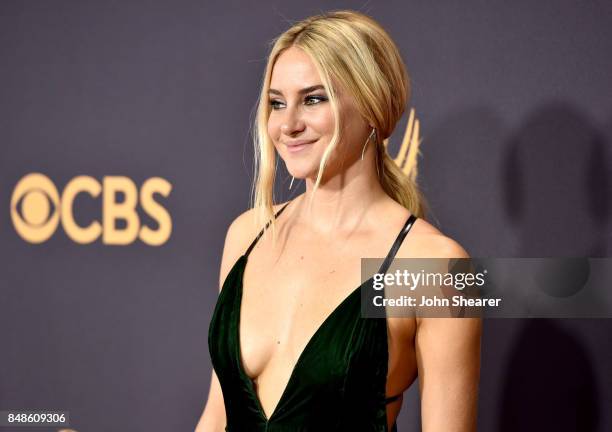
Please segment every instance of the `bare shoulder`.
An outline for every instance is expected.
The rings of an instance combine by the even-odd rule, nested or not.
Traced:
[[[413,225],[397,253],[395,257],[402,258],[469,258],[469,254],[459,242],[442,232],[424,219],[420,218]],[[473,319],[455,320],[449,319],[427,318],[416,317],[408,320],[409,329],[413,331],[417,328],[422,327],[423,322],[428,322],[428,329],[437,328],[434,333],[455,334],[455,329],[460,328],[470,327],[472,334],[478,333],[480,324],[479,320]],[[466,336],[470,332],[465,332]]]
[[[246,251],[246,250],[259,233],[263,226],[259,226],[256,222],[256,214],[255,209],[251,208],[243,212],[233,219],[226,232],[220,272],[219,289],[221,289],[223,283],[231,269],[237,261]],[[280,203],[273,206],[274,212],[276,212],[286,203]]]
[[[263,225],[256,222],[256,210],[251,208],[238,215],[230,224],[226,233],[225,244],[224,248],[227,249],[228,254],[233,258],[237,258],[242,255],[263,227]],[[274,214],[286,203],[281,203],[273,206]]]
[[[418,218],[409,232],[397,253],[396,256],[400,258],[466,258],[470,256],[460,243],[445,234],[423,218]]]

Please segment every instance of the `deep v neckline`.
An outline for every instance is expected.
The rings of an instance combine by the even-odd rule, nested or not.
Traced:
[[[239,371],[242,376],[248,383],[250,393],[257,405],[258,410],[263,419],[267,422],[271,421],[284,401],[294,379],[296,372],[316,339],[330,322],[349,301],[362,287],[373,279],[373,276],[354,289],[332,310],[316,329],[307,342],[298,357],[280,397],[270,415],[268,416],[263,409],[260,399],[254,387],[253,381],[246,372],[243,366],[240,333],[240,328],[242,304],[243,292],[243,282],[244,274],[248,260],[248,256],[244,254],[240,257],[238,262],[242,262],[242,266],[237,286],[239,290],[237,301],[236,326],[235,324],[236,355]]]
[[[374,275],[350,292],[331,312],[322,322],[308,340],[291,371],[287,382],[272,412],[269,416],[264,411],[258,395],[254,387],[253,381],[247,374],[242,361],[240,330],[243,290],[243,282],[248,256],[257,242],[271,222],[270,220],[247,249],[244,254],[240,256],[228,274],[227,280],[229,276],[237,267],[241,266],[237,286],[239,290],[237,301],[237,312],[234,318],[236,322],[234,335],[235,341],[235,353],[238,372],[247,383],[250,394],[256,404],[259,415],[268,423],[275,417],[290,390],[298,370],[316,339],[342,308],[346,306],[365,284],[373,280]],[[377,273],[386,273],[405,237],[418,217],[410,214],[391,247]],[[388,342],[389,332],[387,323],[385,318],[386,348],[388,358]],[[274,218],[281,214],[291,201],[285,204],[274,216]]]

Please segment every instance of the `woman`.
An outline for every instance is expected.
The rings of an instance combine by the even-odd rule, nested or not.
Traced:
[[[386,264],[395,257],[468,257],[462,247],[422,219],[424,205],[413,178],[406,175],[387,153],[383,140],[389,137],[405,109],[411,87],[398,50],[386,32],[373,19],[354,11],[339,11],[309,18],[292,26],[276,40],[269,57],[256,120],[257,175],[253,208],[236,218],[227,231],[220,273],[221,290],[209,330],[209,349],[214,366],[208,400],[196,431],[396,431],[395,420],[402,404],[402,393],[419,377],[423,431],[475,431],[481,324],[478,319],[417,318],[364,319],[360,313],[361,257],[387,257]],[[272,204],[276,151],[293,177],[305,181],[305,192],[287,203]]]

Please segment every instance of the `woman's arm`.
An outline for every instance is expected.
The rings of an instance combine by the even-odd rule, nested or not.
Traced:
[[[247,211],[235,219],[231,224],[227,231],[222,256],[219,280],[219,292],[221,291],[222,285],[235,262],[246,248],[245,244],[252,236],[252,226],[249,230],[248,221],[252,215],[252,211]],[[227,423],[224,400],[220,384],[217,376],[213,368],[211,376],[210,385],[207,402],[194,432],[224,432]]]
[[[480,318],[417,318],[417,326],[415,344],[421,401],[422,432],[476,432],[478,391],[480,370],[480,345],[482,322]],[[464,258],[469,257],[464,249],[451,239],[445,238],[445,245],[437,250],[433,256]]]
[[[213,368],[207,402],[202,415],[196,427],[194,432],[224,432],[226,425],[226,415],[223,397],[221,387],[215,372]]]

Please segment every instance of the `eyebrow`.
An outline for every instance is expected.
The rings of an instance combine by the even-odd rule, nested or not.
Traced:
[[[315,86],[310,86],[302,89],[298,91],[299,94],[303,94],[308,93],[315,90],[321,89],[325,89],[326,88],[322,85],[313,85]],[[271,88],[270,87],[269,92],[270,93],[275,94],[282,95],[282,92],[278,90]]]

